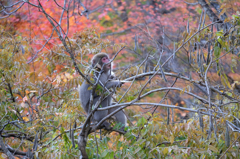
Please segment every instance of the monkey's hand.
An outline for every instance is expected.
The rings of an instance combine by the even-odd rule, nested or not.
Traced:
[[[121,87],[124,83],[125,82],[118,81],[118,85],[117,83],[116,87]]]
[[[112,75],[110,75],[109,79],[112,80],[116,80],[117,79],[116,76]]]

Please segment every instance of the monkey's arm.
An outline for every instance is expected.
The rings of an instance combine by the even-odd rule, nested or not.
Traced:
[[[132,81],[118,80],[109,80],[106,85],[107,88],[110,89],[108,88],[120,87],[125,83],[132,82]]]
[[[118,87],[121,87],[123,83],[121,81],[115,80],[109,80],[111,81],[107,81],[107,84],[106,82],[105,86],[107,89]]]
[[[131,82],[133,81],[120,80],[110,80],[111,82],[115,82],[116,81],[117,82],[118,81],[122,83],[122,84]]]

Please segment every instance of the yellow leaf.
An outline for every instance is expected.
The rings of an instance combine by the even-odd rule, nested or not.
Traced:
[[[23,117],[23,119],[25,122],[29,121],[29,118],[27,117]]]
[[[166,155],[168,154],[168,148],[166,146],[163,151],[163,154]]]
[[[184,88],[180,91],[180,95],[184,94],[186,88]]]
[[[225,81],[228,87],[231,88],[231,86],[226,75],[227,74],[223,74],[225,79]]]
[[[65,73],[65,76],[69,79],[73,79],[73,76],[69,73]]]
[[[217,153],[218,151],[219,150],[215,147],[211,145],[209,145],[208,148],[212,151]]]
[[[225,8],[226,6],[226,4],[222,4],[220,8],[221,9]]]
[[[90,81],[92,82],[96,81],[92,78],[90,78]]]
[[[173,134],[170,138],[171,145],[174,141],[174,138]]]
[[[27,90],[24,92],[27,94],[31,93]]]

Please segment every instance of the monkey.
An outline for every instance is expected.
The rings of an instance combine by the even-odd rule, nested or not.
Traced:
[[[95,68],[95,70],[93,74],[94,76],[93,78],[95,82],[99,77],[99,81],[98,84],[102,86],[100,87],[105,87],[106,89],[103,88],[105,92],[105,90],[110,91],[108,90],[112,88],[114,89],[117,87],[121,87],[123,83],[119,81],[115,80],[112,80],[116,77],[112,74],[111,69],[111,65],[108,54],[104,53],[98,53],[92,58],[91,63],[91,68]],[[92,112],[88,110],[92,108],[89,103],[90,103],[90,98],[93,90],[89,89],[89,83],[85,80],[81,85],[79,89],[79,96],[81,105],[83,108],[87,113]],[[98,122],[100,121],[106,116],[117,109],[118,108],[110,108],[112,109],[101,111],[95,111],[93,115],[93,120]],[[123,126],[119,129],[124,131],[124,127],[126,126],[126,117],[122,109],[121,111],[117,112],[114,116],[117,122],[120,122]],[[112,102],[112,98],[110,94],[104,98],[102,100],[100,104],[101,107],[107,107],[115,104]],[[93,106],[100,100],[101,96],[96,93],[96,91],[95,90],[93,97]],[[105,128],[106,130],[110,130],[111,128],[110,123],[106,121],[105,120],[101,126],[101,128]]]

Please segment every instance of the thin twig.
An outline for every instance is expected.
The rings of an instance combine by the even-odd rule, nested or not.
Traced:
[[[222,155],[219,159],[222,159],[229,149],[237,142],[240,137],[240,134],[237,139],[234,141],[233,142],[228,148]]]

